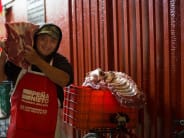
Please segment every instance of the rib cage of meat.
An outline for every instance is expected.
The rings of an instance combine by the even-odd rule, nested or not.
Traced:
[[[92,71],[91,71],[86,75],[85,80],[82,85],[91,87],[95,89],[107,89],[111,90],[112,94],[116,97],[117,101],[123,106],[134,107],[138,108],[142,108],[145,104],[146,103],[146,99],[145,95],[140,89],[130,76],[125,73],[114,71],[108,71],[104,72],[104,71],[98,68]]]
[[[39,26],[31,23],[25,22],[15,22],[13,23],[6,23],[5,25],[7,34],[7,38],[5,42],[5,48],[4,48],[7,53],[8,57],[8,60],[12,62],[16,65],[22,68],[27,68],[29,65],[29,63],[25,61],[23,54],[24,50],[24,46],[27,45],[33,45],[33,36],[34,32],[38,29]]]

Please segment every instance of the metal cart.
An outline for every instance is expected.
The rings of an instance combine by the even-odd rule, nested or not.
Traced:
[[[138,120],[138,109],[134,108],[130,108],[121,106],[113,95],[109,89],[98,90],[87,87],[79,86],[71,86],[66,88],[65,87],[64,109],[64,122],[74,127],[78,134],[75,135],[74,138],[127,138],[128,135],[129,137],[130,138],[137,138],[136,134],[134,132],[134,128],[135,130]]]

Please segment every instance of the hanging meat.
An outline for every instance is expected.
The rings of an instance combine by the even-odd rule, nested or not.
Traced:
[[[25,22],[15,22],[13,23],[6,23],[5,25],[7,34],[7,38],[5,42],[4,48],[7,53],[8,57],[8,61],[9,60],[18,66],[22,68],[27,68],[29,64],[29,63],[26,62],[23,56],[24,48],[25,45],[33,45],[33,36],[34,32],[38,29],[39,26],[31,23]]]

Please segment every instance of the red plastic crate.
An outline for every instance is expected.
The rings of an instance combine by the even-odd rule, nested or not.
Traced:
[[[121,112],[125,113],[129,116],[130,120],[131,121],[127,123],[127,128],[135,128],[137,124],[138,118],[138,109],[133,108],[129,108],[120,106],[120,105],[116,99],[108,89],[100,90],[93,89],[88,87],[86,87],[80,86],[82,87],[70,86],[72,87],[65,88],[64,109],[64,122],[65,122],[79,129],[87,130],[95,128],[110,128],[118,126],[110,121],[110,117],[115,113]]]

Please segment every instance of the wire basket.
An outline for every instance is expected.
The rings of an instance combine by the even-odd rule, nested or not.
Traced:
[[[108,89],[99,90],[93,89],[89,87],[79,86],[71,86],[66,88],[65,88],[64,109],[64,122],[69,124],[78,129],[87,130],[93,129],[96,128],[112,128],[117,126],[117,124],[112,122],[111,121],[111,116],[114,114],[119,112],[127,114],[129,116],[130,120],[127,124],[126,128],[135,128],[137,124],[138,120],[138,109],[134,108],[129,108],[121,106],[116,99],[112,94],[112,92]]]

